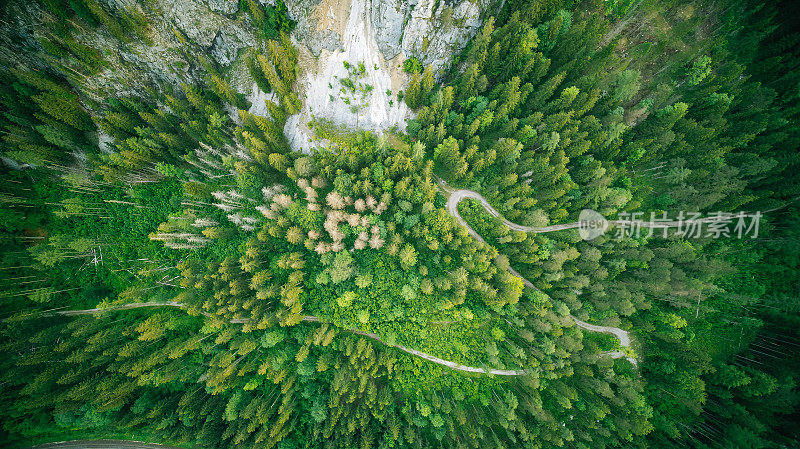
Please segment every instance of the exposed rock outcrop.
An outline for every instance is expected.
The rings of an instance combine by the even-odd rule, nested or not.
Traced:
[[[414,55],[438,73],[448,66],[453,58],[478,31],[484,18],[492,13],[497,0],[467,0],[451,2],[443,0],[287,0],[290,16],[298,23],[292,36],[300,47],[301,74],[297,84],[305,107],[299,115],[288,120],[284,131],[295,149],[308,152],[314,145],[314,137],[304,124],[314,118],[323,118],[345,127],[380,131],[394,127],[404,130],[406,120],[413,114],[397,96],[404,89],[408,78],[402,69],[404,60]]]
[[[85,68],[78,62],[62,61],[83,78],[81,95],[99,103],[104,102],[107,98],[145,95],[148,91],[200,81],[204,71],[199,70],[198,54],[206,54],[223,66],[231,66],[243,48],[256,45],[258,32],[248,15],[238,10],[238,0],[152,0],[143,5],[133,0],[107,0],[112,11],[141,16],[148,24],[142,30],[145,40],[138,35],[122,41],[105,27],[79,27],[74,40],[94,49],[102,49],[105,66],[97,72],[85,73]],[[13,26],[5,27],[3,35],[6,42],[7,61],[15,61],[17,65],[37,69],[38,61],[27,56],[42,50],[39,40],[51,34],[45,22],[35,21],[31,18],[47,16],[40,5],[35,2],[11,2],[0,11],[0,19]],[[244,84],[249,88],[253,80],[245,80]]]
[[[214,12],[219,10],[220,5],[230,3],[224,0],[208,0],[208,7],[198,1],[186,0],[163,0],[156,6],[163,14],[163,18],[169,23],[173,23],[181,31],[195,44],[208,51],[210,55],[222,65],[229,65],[235,58],[240,49],[255,45],[257,31],[252,23],[244,17],[238,21]],[[238,8],[238,3],[232,2],[236,9],[228,8],[221,12],[228,14],[234,13]]]
[[[484,18],[496,11],[497,0],[285,0],[290,16],[297,22],[292,37],[300,49],[301,74],[295,87],[304,104],[301,115],[286,122],[290,124],[305,124],[314,118],[324,118],[350,128],[361,128],[379,131],[395,127],[403,129],[411,113],[397,94],[406,88],[407,76],[402,70],[404,59],[414,56],[438,71],[447,66],[479,28]],[[240,10],[238,0],[152,0],[144,4],[131,0],[106,0],[113,11],[140,16],[148,25],[130,39],[121,39],[102,27],[87,27],[75,39],[89,47],[102,49],[105,66],[92,73],[83,73],[79,63],[72,64],[74,71],[85,78],[80,95],[99,105],[110,97],[145,96],[151,91],[200,82],[206,76],[197,56],[204,53],[220,64],[227,79],[234,88],[261,103],[264,95],[252,91],[253,82],[243,61],[244,50],[259,45],[259,32],[248,14]],[[19,1],[2,12],[2,20],[15,26],[7,33],[9,60],[19,59],[18,64],[35,68],[35,61],[24,60],[23,55],[42,51],[39,39],[49,32],[44,26],[29,19],[43,15],[39,4]],[[307,144],[310,137],[287,128],[291,141]],[[255,113],[266,113],[262,104],[254,108]],[[263,4],[273,4],[274,0],[258,0]]]
[[[213,43],[209,49],[210,55],[218,62],[224,66],[230,65],[237,57],[239,50],[253,45],[253,41],[252,37],[235,28],[227,28],[219,31],[215,37]]]
[[[418,4],[410,12],[410,18],[402,33],[403,37],[401,45],[403,51],[407,54],[416,56],[426,65],[433,65],[435,74],[448,66],[454,55],[458,54],[472,37],[477,33],[485,18],[496,12],[496,0],[466,0],[451,3],[435,0],[419,0]]]
[[[341,16],[348,12],[337,8],[335,13],[331,7],[350,2],[346,0],[290,0],[285,2],[290,16],[296,23],[293,36],[310,50],[315,56],[319,56],[322,49],[333,51],[342,47],[341,31],[330,29],[326,26],[326,19],[335,20],[347,20]],[[325,11],[322,15],[315,15],[314,11]]]
[[[445,68],[471,37],[475,35],[486,17],[495,13],[501,3],[497,0],[463,0],[459,1],[437,0],[352,0],[363,4],[361,9],[369,11],[377,45],[386,60],[394,59],[402,52],[406,57],[415,56],[426,65],[432,65],[436,71]],[[319,56],[322,49],[334,51],[343,45],[342,32],[329,26],[332,21],[344,21],[351,2],[347,0],[286,0],[291,17],[298,22],[294,35],[298,41],[306,45],[313,55]]]
[[[213,11],[228,15],[236,13],[239,9],[237,0],[205,0],[208,7]]]

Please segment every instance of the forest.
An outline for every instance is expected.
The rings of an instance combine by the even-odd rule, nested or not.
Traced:
[[[285,133],[308,99],[298,86],[308,66],[290,1],[239,0],[226,20],[253,31],[228,66],[208,54],[200,38],[159,17],[157,0],[9,0],[0,6],[0,389],[0,447],[25,448],[53,441],[111,439],[146,441],[182,448],[698,448],[780,449],[800,446],[800,25],[792,3],[724,0],[505,0],[492,6],[475,34],[442,70],[423,64],[424,55],[407,55],[404,90],[377,93],[410,110],[405,127],[360,130],[317,115],[304,125],[314,136],[312,152],[297,150]],[[378,68],[353,60],[330,88],[357,114],[373,92],[363,75]],[[607,218],[604,234],[584,239],[586,210]],[[162,55],[169,70],[154,71],[154,54]]]

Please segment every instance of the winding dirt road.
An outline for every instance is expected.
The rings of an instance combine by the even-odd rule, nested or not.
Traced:
[[[70,310],[46,312],[45,311],[44,316],[51,315],[71,316],[93,314],[100,313],[106,311],[112,311],[132,309],[147,307],[178,307],[182,309],[183,305],[177,302],[152,302],[150,303],[133,303],[105,308],[98,308],[79,310]]]
[[[619,340],[621,347],[630,348],[631,340],[628,332],[616,327],[603,326],[593,325],[580,320],[571,315],[570,316],[577,326],[585,330],[593,332],[609,333],[615,336]],[[627,356],[627,354],[622,351],[608,351],[601,354],[615,358],[620,358],[625,357],[628,361],[634,365],[638,365],[635,358]]]
[[[535,228],[522,225],[511,222],[502,217],[497,210],[493,208],[483,196],[477,192],[464,189],[458,190],[450,188],[443,180],[439,179],[438,184],[442,190],[450,194],[446,206],[447,211],[466,229],[472,237],[481,242],[486,243],[484,239],[461,217],[457,209],[458,204],[465,199],[474,199],[479,201],[484,209],[493,216],[501,218],[506,226],[513,230],[538,233],[557,231],[576,228],[580,226],[579,222]],[[631,340],[627,331],[614,327],[593,325],[580,320],[570,315],[578,327],[588,331],[613,334],[618,340],[621,346],[625,348],[630,348]],[[629,357],[622,351],[609,351],[602,354],[614,358],[625,358],[633,364],[637,365],[636,359]],[[522,280],[525,286],[541,291],[514,269],[508,266],[509,272]],[[677,224],[679,222],[664,222],[652,227],[666,227]],[[623,221],[608,221],[616,224],[623,223]],[[646,222],[636,222],[644,226]]]
[[[393,344],[389,344],[381,340],[378,335],[362,331],[353,330],[354,333],[374,339],[384,344],[398,349],[413,355],[440,365],[446,366],[452,369],[460,371],[487,374],[507,376],[516,376],[528,374],[528,370],[521,369],[517,370],[486,369],[482,368],[472,367],[445,360],[401,345]]]
[[[110,440],[105,439],[101,440],[79,440],[48,443],[31,447],[30,449],[180,449],[175,447],[163,445],[155,443],[151,443],[129,440]]]
[[[482,195],[475,191],[463,189],[456,190],[449,187],[443,180],[439,179],[438,184],[440,188],[450,194],[446,207],[449,213],[458,220],[461,225],[467,228],[471,236],[477,240],[485,242],[483,238],[472,229],[460,215],[457,209],[458,203],[465,199],[474,199],[479,201],[484,209],[490,214],[495,217],[501,218],[506,226],[513,230],[532,233],[542,233],[572,229],[581,228],[581,221],[542,227],[534,227],[517,224],[507,220],[495,209],[490,204]],[[632,220],[607,220],[608,225],[623,225],[631,228],[635,227],[660,229],[685,226],[689,223],[710,223],[725,220],[725,217],[710,216],[693,220],[677,221],[656,221]],[[743,217],[757,217],[751,214],[747,214]]]
[[[356,329],[352,329],[348,331],[377,341],[387,346],[392,347],[440,365],[445,366],[458,371],[505,376],[517,376],[526,374],[528,370],[510,370],[472,367],[436,357],[426,353],[397,344],[390,344],[384,341],[376,334]],[[149,303],[133,303],[111,307],[76,310],[52,311],[46,311],[38,316],[74,316],[98,314],[106,312],[152,307],[169,307],[184,308],[183,304],[176,302],[153,302]],[[307,315],[303,317],[303,321],[308,322],[324,323],[321,319],[312,315]],[[230,323],[241,324],[248,322],[248,319],[233,319]],[[203,313],[206,317],[212,314]]]
[[[528,369],[511,370],[471,367],[436,357],[426,353],[397,344],[390,344],[384,341],[376,334],[352,328],[350,332],[367,337],[410,354],[432,362],[458,371],[507,376],[518,376],[528,374]],[[486,243],[484,239],[462,219],[456,207],[460,201],[469,198],[478,200],[487,211],[494,216],[502,218],[483,196],[476,192],[468,190],[455,190],[448,187],[443,181],[439,179],[439,186],[450,194],[446,207],[448,211],[460,224],[466,228],[471,236],[481,242]],[[93,314],[98,314],[109,311],[125,310],[148,307],[171,307],[184,308],[183,304],[176,302],[153,302],[151,303],[134,303],[117,306],[79,310],[47,311],[42,314],[46,316],[73,316]],[[571,315],[572,319],[577,326],[587,331],[613,334],[619,340],[621,347],[630,348],[631,340],[627,331],[614,327],[593,325],[580,320]],[[575,228],[579,227],[580,223],[572,223],[536,228],[529,227],[513,223],[503,218],[504,223],[511,229],[526,232],[549,232]],[[601,354],[615,358],[625,358],[633,364],[638,364],[635,359],[626,355],[623,351],[609,351]],[[508,267],[509,272],[522,280],[525,286],[540,291],[537,287],[512,268]],[[308,322],[323,322],[317,316],[307,315],[302,320]],[[235,319],[230,322],[239,324],[246,323],[248,319]],[[204,312],[204,316],[212,316]]]

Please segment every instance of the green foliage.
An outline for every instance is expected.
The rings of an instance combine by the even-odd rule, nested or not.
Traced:
[[[306,155],[292,151],[282,129],[303,104],[295,89],[299,68],[286,4],[242,0],[237,20],[256,25],[263,41],[242,56],[260,90],[278,95],[266,118],[252,114],[234,82],[184,40],[197,82],[98,102],[92,86],[116,55],[97,41],[139,48],[151,30],[139,9],[90,0],[44,0],[32,30],[43,51],[0,55],[6,70],[0,100],[2,171],[0,222],[3,298],[0,422],[8,445],[23,446],[70,436],[139,438],[185,447],[755,447],[797,446],[797,302],[799,225],[797,206],[797,38],[785,10],[731,2],[505,2],[497,21],[488,18],[448,73],[435,73],[412,56],[403,64],[411,83],[396,98],[417,111],[404,133],[351,130],[312,117],[308,127],[331,145]],[[584,208],[611,218],[622,212],[766,211],[759,239],[678,238],[660,232],[617,240],[612,233],[584,242],[573,225]],[[374,87],[362,81],[371,69],[363,60],[343,63],[350,76],[329,87],[356,113]],[[479,191],[497,212],[472,199],[459,202],[457,212],[480,238],[457,223],[446,203],[447,185]],[[631,348],[614,335],[580,328],[575,319],[629,332]],[[86,40],[83,28],[96,28],[104,39]],[[514,370],[518,375],[487,374],[487,370]],[[444,22],[459,19],[444,5]]]
[[[692,63],[691,67],[688,71],[688,76],[687,83],[692,86],[696,86],[706,78],[708,77],[711,72],[710,62],[711,64],[711,58],[707,56],[702,56]]]
[[[294,21],[289,18],[287,6],[283,0],[277,0],[274,5],[261,3],[257,0],[241,0],[239,6],[249,14],[257,28],[259,29],[262,39],[274,39],[283,34],[287,34],[291,32],[296,24]]]
[[[421,73],[424,68],[422,64],[417,57],[411,56],[403,62],[403,72],[412,74],[416,73]]]

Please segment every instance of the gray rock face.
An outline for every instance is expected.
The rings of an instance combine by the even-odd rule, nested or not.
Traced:
[[[256,45],[258,32],[247,15],[239,14],[237,18],[225,14],[238,12],[238,0],[151,0],[145,10],[136,0],[104,0],[115,8],[137,12],[146,18],[148,25],[146,32],[148,43],[136,38],[124,44],[103,27],[85,28],[76,40],[88,46],[104,50],[104,59],[109,66],[87,77],[79,95],[100,103],[108,98],[130,96],[146,96],[150,89],[166,89],[186,83],[190,84],[200,81],[205,75],[202,69],[198,70],[198,54],[206,54],[224,66],[231,65],[243,48]],[[36,48],[39,44],[36,37],[45,25],[33,19],[44,14],[36,3],[22,0],[0,9],[0,19],[12,25],[6,32],[17,51],[11,51],[18,56],[18,64],[36,67],[36,59],[26,61],[23,46]],[[250,87],[253,80],[246,79],[243,83]]]
[[[196,0],[173,0],[161,2],[164,19],[171,22],[193,42],[209,53],[216,61],[224,66],[230,65],[236,57],[240,49],[254,45],[256,41],[255,35],[257,31],[249,21],[234,21],[225,16],[213,11],[218,11],[224,14],[235,13],[238,9],[238,3],[234,0],[205,0],[208,6]]]
[[[375,37],[379,48],[385,59],[392,59],[398,55],[402,50],[402,43],[405,24],[406,19],[410,10],[411,4],[401,5],[399,0],[391,0],[387,1],[379,1],[373,2],[371,11],[372,17],[372,22],[375,28]]]
[[[500,0],[349,0],[353,2],[362,2],[371,16],[375,40],[385,59],[392,59],[402,53],[407,57],[416,56],[426,65],[432,65],[436,73],[447,66],[452,59],[477,32],[486,17],[496,12],[500,5]],[[333,52],[341,47],[342,36],[322,26],[317,21],[328,12],[314,15],[314,11],[323,0],[286,0],[291,17],[298,22],[294,34],[297,41],[305,44],[316,57],[323,48]]]
[[[322,49],[333,51],[341,47],[341,36],[334,31],[330,30],[319,29],[318,25],[311,15],[312,11],[318,6],[321,0],[289,0],[285,2],[289,13],[289,17],[296,22],[295,28],[293,34],[300,42],[304,43],[313,54],[318,56]]]
[[[228,15],[235,14],[238,10],[238,0],[205,0],[209,8],[213,11]]]
[[[216,61],[225,66],[230,65],[236,58],[240,49],[253,45],[254,43],[251,37],[244,33],[237,33],[235,29],[226,28],[219,31],[215,37],[212,45],[209,51],[211,55]]]
[[[222,64],[229,64],[228,56],[232,50],[234,52],[243,47],[253,45],[255,41],[254,34],[256,30],[249,22],[239,23],[219,14],[213,12],[203,4],[193,0],[174,0],[172,1],[163,1],[161,5],[164,13],[164,19],[171,21],[192,41],[201,47],[207,49],[212,49],[212,55]]]
[[[318,56],[327,50],[322,58],[308,58],[308,52],[301,52],[304,73],[295,87],[304,100],[304,123],[313,116],[333,119],[337,123],[378,130],[397,126],[402,129],[407,115],[412,114],[397,97],[406,79],[402,71],[402,58],[414,56],[438,70],[449,64],[452,58],[477,31],[485,17],[495,12],[498,0],[285,0],[290,16],[298,22],[292,38]],[[245,48],[258,45],[258,31],[247,14],[238,11],[238,0],[148,0],[146,9],[136,0],[103,0],[121,10],[135,11],[147,20],[146,38],[122,42],[102,27],[85,29],[77,40],[91,47],[105,49],[104,58],[108,66],[88,76],[79,95],[98,104],[111,97],[151,95],[152,90],[170,92],[172,87],[201,81],[206,75],[198,60],[198,55],[207,55],[226,68],[223,72],[232,87],[244,93],[251,93],[253,82],[241,56]],[[20,46],[39,46],[37,37],[46,31],[42,23],[31,18],[42,16],[41,7],[35,2],[17,0],[12,7],[0,8],[0,18],[9,24],[10,53],[25,55]],[[371,88],[364,96],[363,108],[354,110],[330,85],[347,75],[342,60],[367,62],[369,73],[362,81]],[[19,56],[19,65],[37,66]],[[258,0],[263,4],[270,4],[275,0]]]
[[[418,57],[426,65],[432,65],[435,73],[449,65],[453,55],[459,53],[464,46],[479,30],[485,18],[494,13],[498,6],[496,0],[465,0],[452,2],[429,0],[420,0],[412,12],[403,34],[402,48],[406,53]],[[434,9],[438,2],[438,7]]]
[[[325,147],[330,143],[318,141],[312,130],[305,125],[309,120],[324,119],[347,129],[368,129],[378,132],[393,128],[403,130],[407,119],[414,114],[396,94],[404,89],[407,78],[402,70],[403,59],[414,55],[438,72],[451,63],[453,57],[478,30],[483,20],[498,0],[432,0],[286,0],[291,16],[297,23],[293,38],[301,45],[305,45],[314,57],[305,56],[301,64],[304,70],[294,87],[302,94],[303,106],[299,113],[288,118],[283,131],[294,150],[307,152],[318,145]],[[340,80],[349,79],[354,75],[347,68],[359,62],[363,67],[357,78],[358,86],[369,86],[360,96],[350,98],[345,87],[339,88]]]

